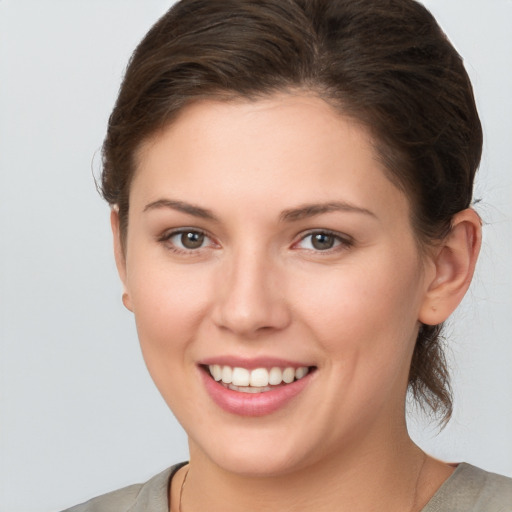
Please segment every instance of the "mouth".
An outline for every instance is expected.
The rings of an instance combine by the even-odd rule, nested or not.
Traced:
[[[287,366],[279,367],[275,366],[271,367],[260,367],[251,369],[233,366],[217,364],[211,364],[209,365],[201,365],[205,372],[215,381],[227,389],[241,393],[254,394],[269,392],[281,387],[286,386],[302,379],[315,370],[315,366],[301,366],[297,367]]]
[[[296,403],[298,396],[304,396],[305,390],[309,388],[314,380],[318,369],[316,366],[308,366],[302,362],[294,362],[289,360],[263,356],[245,359],[228,355],[224,355],[200,361],[198,367],[205,389],[213,402],[226,412],[240,416],[265,416],[286,408],[292,403]]]

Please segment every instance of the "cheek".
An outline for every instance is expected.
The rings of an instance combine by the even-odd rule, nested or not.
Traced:
[[[194,415],[194,393],[198,391],[192,386],[183,384],[197,371],[190,352],[207,308],[207,282],[192,272],[173,272],[167,265],[162,272],[153,264],[150,272],[132,276],[132,286],[131,291],[135,318],[142,354],[149,373],[157,388],[169,407],[180,418]]]
[[[128,275],[129,290],[142,351],[147,365],[154,378],[154,373],[162,371],[168,372],[169,365],[181,365],[186,357],[186,348],[193,339],[208,307],[209,282],[204,273],[199,273],[197,268],[192,265],[185,270],[176,271],[168,264],[159,265],[154,263],[144,266],[137,263],[132,267],[138,270]],[[146,268],[143,272],[138,271],[142,268]]]
[[[300,299],[303,316],[309,319],[310,326],[316,333],[323,346],[331,355],[334,360],[338,357],[346,364],[348,352],[355,358],[365,356],[367,364],[381,359],[399,351],[409,351],[415,336],[419,306],[421,282],[417,266],[408,259],[397,265],[391,257],[378,259],[378,264],[367,261],[330,271],[324,279],[304,277],[297,295]],[[373,354],[373,359],[367,356]]]
[[[411,359],[417,330],[418,281],[414,271],[406,271],[398,278],[389,272],[375,272],[371,266],[365,265],[346,274],[342,272],[319,290],[310,294],[303,304],[304,308],[309,311],[309,329],[314,335],[325,358],[322,363],[330,379],[329,386],[343,391],[334,395],[330,404],[331,410],[371,420],[384,407],[392,411],[401,410],[403,397],[406,390]],[[337,307],[325,307],[327,303]],[[318,396],[319,402],[325,398]]]

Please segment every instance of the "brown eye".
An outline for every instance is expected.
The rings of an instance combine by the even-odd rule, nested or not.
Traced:
[[[205,236],[203,233],[194,231],[190,231],[186,232],[182,232],[179,236],[180,243],[184,248],[189,249],[196,249],[200,248],[204,244]]]
[[[297,248],[320,252],[338,248],[349,247],[352,245],[352,241],[346,236],[328,231],[318,230],[320,231],[311,232],[303,237],[295,246]]]
[[[203,232],[199,230],[187,229],[181,229],[165,234],[159,238],[159,241],[165,244],[168,248],[178,252],[188,252],[197,250],[212,245],[212,240]]]
[[[327,233],[317,233],[312,235],[311,236],[311,244],[315,249],[320,250],[326,250],[330,249],[334,246],[337,241],[335,236]]]

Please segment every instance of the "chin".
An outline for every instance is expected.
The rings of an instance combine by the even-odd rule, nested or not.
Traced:
[[[274,477],[291,473],[299,469],[298,461],[294,460],[294,457],[281,453],[269,453],[260,449],[253,452],[237,453],[234,451],[230,453],[217,454],[213,455],[212,460],[216,465],[225,471],[247,477]]]
[[[310,450],[305,445],[304,440],[294,439],[287,430],[284,436],[268,433],[262,428],[258,435],[254,436],[242,431],[237,434],[226,435],[224,439],[218,439],[213,444],[211,439],[201,446],[191,441],[191,460],[196,454],[202,457],[206,456],[213,464],[228,472],[248,477],[273,477],[298,471],[315,463],[319,456],[318,452]],[[301,447],[300,451],[296,447]]]

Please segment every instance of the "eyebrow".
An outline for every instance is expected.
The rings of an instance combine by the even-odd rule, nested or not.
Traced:
[[[214,221],[219,221],[210,210],[194,205],[181,201],[166,199],[160,199],[146,205],[143,210],[144,212],[156,209],[167,208],[175,210],[197,217]]]
[[[285,210],[280,214],[280,220],[290,222],[296,221],[322,214],[339,211],[364,214],[376,218],[374,213],[367,209],[356,206],[346,202],[329,202],[327,203],[321,203],[307,204],[296,208]]]
[[[299,207],[285,210],[280,215],[280,221],[285,222],[292,222],[327,213],[339,211],[353,213],[359,213],[373,217],[377,217],[374,213],[367,209],[356,206],[346,202],[329,202],[327,203],[318,203],[306,204]],[[182,212],[197,217],[218,222],[217,218],[210,210],[182,201],[167,199],[160,199],[145,205],[144,212],[156,209],[167,208]]]

